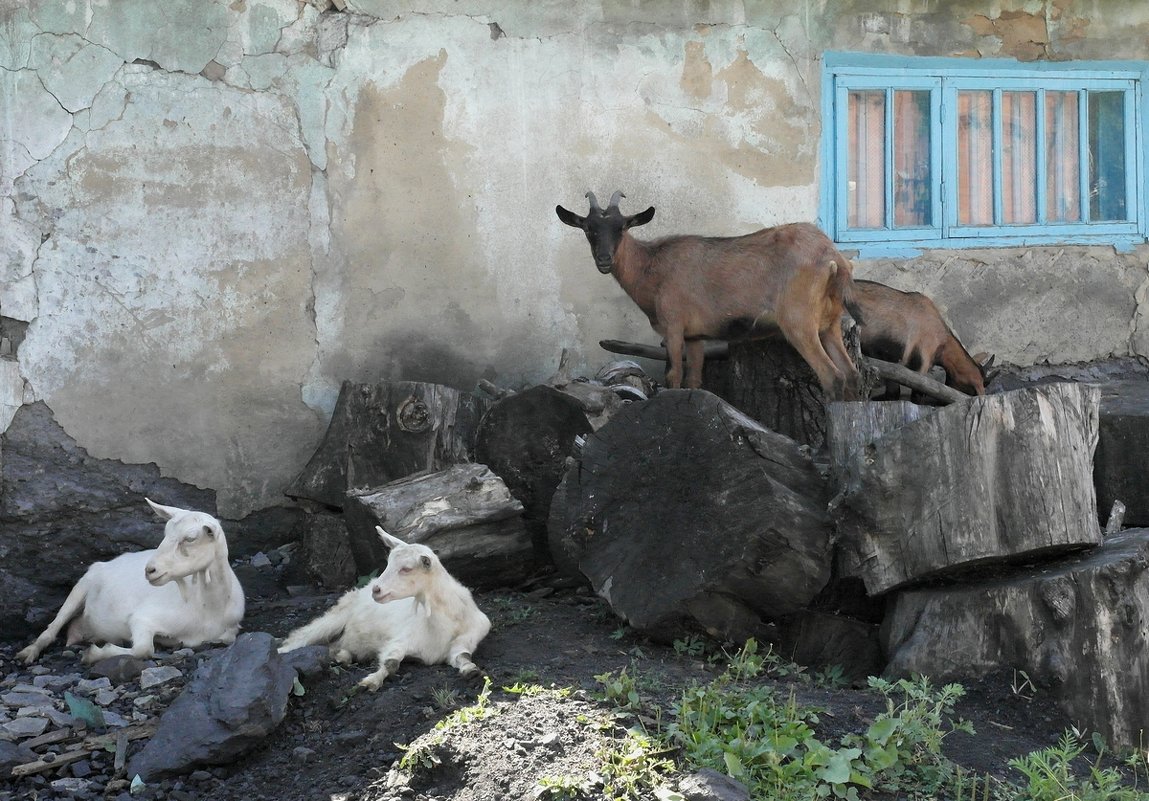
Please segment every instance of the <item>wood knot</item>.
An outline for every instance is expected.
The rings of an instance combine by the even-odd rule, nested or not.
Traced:
[[[421,433],[431,428],[432,424],[430,410],[422,400],[412,397],[402,403],[398,409],[397,418],[399,426],[402,430],[412,433]]]

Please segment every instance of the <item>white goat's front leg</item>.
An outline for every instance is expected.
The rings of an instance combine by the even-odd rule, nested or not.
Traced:
[[[86,600],[87,590],[85,581],[86,575],[77,582],[71,591],[54,619],[33,643],[17,653],[16,658],[21,660],[26,664],[30,664],[35,661],[43,650],[56,639],[63,627],[82,611]]]
[[[358,684],[370,691],[376,691],[388,677],[396,672],[405,654],[403,647],[394,643],[389,643],[378,651],[378,669],[361,680]]]

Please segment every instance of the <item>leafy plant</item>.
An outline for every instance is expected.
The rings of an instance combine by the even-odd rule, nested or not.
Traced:
[[[1015,669],[1013,672],[1013,678],[1011,684],[1011,691],[1016,696],[1028,700],[1032,700],[1035,696],[1037,691],[1035,686],[1028,675],[1024,670],[1019,670]]]
[[[825,667],[814,675],[814,682],[816,686],[833,689],[845,687],[850,683],[846,677],[842,666],[838,664],[834,664]]]
[[[1010,760],[1008,765],[1025,776],[1025,782],[1014,801],[1144,801],[1149,796],[1133,787],[1126,786],[1121,771],[1111,767],[1102,768],[1100,763],[1106,752],[1104,744],[1099,736],[1094,736],[1094,745],[1098,747],[1098,756],[1083,776],[1074,771],[1072,763],[1084,754],[1086,746],[1081,737],[1067,731],[1061,737],[1056,745]]]
[[[704,656],[707,650],[708,643],[705,638],[692,634],[682,639],[676,639],[673,643],[673,647],[676,653],[680,655],[698,658]]]
[[[627,730],[623,738],[600,750],[597,756],[600,761],[600,776],[604,797],[610,801],[621,801],[647,798],[665,783],[667,777],[676,771],[675,763],[666,755],[674,749],[666,748],[654,738],[636,727]]]
[[[623,668],[617,675],[611,672],[596,675],[595,679],[604,688],[598,696],[599,700],[605,701],[620,709],[630,711],[637,711],[643,708],[642,701],[634,677],[627,672],[627,668]]]
[[[543,776],[538,779],[536,798],[541,799],[553,799],[553,801],[575,801],[586,797],[590,789],[588,780],[584,778],[573,777],[565,776]]]

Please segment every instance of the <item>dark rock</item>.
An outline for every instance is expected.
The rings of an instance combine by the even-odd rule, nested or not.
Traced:
[[[750,797],[748,788],[736,780],[710,768],[704,768],[682,779],[679,784],[679,791],[687,801],[749,801]]]
[[[306,677],[317,675],[325,669],[330,661],[330,655],[328,647],[324,645],[313,645],[296,649],[280,655],[281,659],[301,676]]]
[[[146,781],[184,772],[196,767],[227,764],[261,741],[282,722],[295,676],[295,670],[278,655],[271,635],[261,632],[241,634],[223,653],[202,665],[190,683],[164,714],[155,734],[129,764],[128,775],[139,775]]]
[[[148,660],[142,660],[129,655],[118,655],[100,661],[90,666],[88,671],[89,675],[96,677],[106,677],[115,685],[119,685],[137,678],[145,668],[155,666],[156,662]]]
[[[0,740],[0,776],[7,776],[13,767],[36,760],[38,755],[31,749],[25,746],[5,740]]]
[[[297,540],[299,536],[299,526],[307,518],[307,513],[302,509],[278,506],[256,511],[241,520],[226,522],[225,529],[227,535],[230,557],[233,559],[249,557],[261,551],[269,553],[286,544]]]

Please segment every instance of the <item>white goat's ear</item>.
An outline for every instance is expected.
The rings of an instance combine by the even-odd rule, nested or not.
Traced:
[[[186,510],[175,507],[166,506],[155,503],[148,498],[144,498],[156,514],[165,520],[169,520]]]
[[[401,540],[389,534],[380,526],[376,526],[375,528],[381,539],[390,549],[406,544]]]

